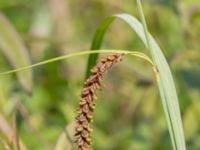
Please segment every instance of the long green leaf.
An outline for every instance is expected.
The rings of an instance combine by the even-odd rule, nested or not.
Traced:
[[[107,29],[113,21],[114,20],[114,16],[112,19],[111,17],[104,20],[104,21],[97,30],[92,42],[91,49],[91,50],[100,49],[103,38],[105,33]],[[90,74],[90,70],[96,63],[97,57],[98,59],[98,54],[91,54],[89,57],[87,67],[85,78],[88,78]]]
[[[17,68],[30,65],[30,61],[29,56],[27,52],[27,50],[23,42],[18,34],[15,29],[3,14],[0,11],[0,49],[6,57],[12,66],[13,68]],[[32,74],[31,70],[25,70],[27,71],[19,72],[18,71],[17,76],[21,84],[26,90],[30,91],[32,87]]]
[[[170,134],[173,147],[174,150],[181,150],[186,149],[184,138],[183,129],[180,131],[177,130],[176,127],[180,127],[183,128],[182,125],[180,113],[180,107],[179,107],[177,95],[173,79],[171,74],[170,69],[164,56],[161,50],[152,37],[149,33],[148,30],[145,19],[144,14],[140,0],[137,0],[138,9],[139,11],[140,17],[142,21],[143,29],[145,35],[146,45],[150,51],[154,61],[157,64],[161,66],[157,67],[161,69],[165,69],[159,73],[157,77],[157,80],[161,96],[164,109],[166,115],[166,119],[167,121]],[[167,90],[168,88],[172,88],[172,91],[168,91],[173,93],[173,95],[170,95]],[[177,104],[173,103],[173,101],[170,102],[171,98],[177,101]],[[175,122],[175,119],[179,119],[180,117],[180,122]],[[165,80],[169,77],[167,76],[171,77],[169,81]],[[174,106],[174,107],[171,111],[169,108]],[[182,136],[178,136],[181,134],[178,132],[182,132]],[[163,62],[163,66],[159,64]],[[169,113],[173,113],[174,110],[174,115]],[[157,51],[153,50],[157,48]],[[174,119],[171,118],[174,117]]]
[[[173,147],[174,150],[184,150],[186,149],[184,136],[183,129],[180,112],[177,95],[172,75],[167,62],[160,48],[153,37],[152,37],[150,33],[148,33],[146,38],[146,34],[142,24],[134,17],[128,14],[119,14],[117,15],[111,16],[106,19],[101,25],[97,31],[94,37],[92,46],[93,45],[98,45],[95,47],[91,47],[94,49],[99,49],[102,41],[103,41],[104,33],[101,33],[107,31],[104,27],[106,26],[108,30],[109,25],[117,18],[118,18],[126,22],[133,29],[143,42],[147,48],[151,47],[150,51],[155,64],[157,65],[157,81],[162,101],[164,111],[166,120],[168,125],[170,135]],[[87,72],[90,70],[90,66],[93,66],[95,63],[95,61],[89,61],[93,58],[94,60],[97,58],[97,54],[94,58],[94,56],[90,56],[89,58]],[[149,44],[147,40],[147,39],[149,39]]]

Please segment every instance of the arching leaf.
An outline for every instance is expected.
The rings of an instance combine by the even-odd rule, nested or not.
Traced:
[[[11,24],[7,18],[0,12],[0,49],[6,57],[12,66],[13,68],[17,68],[30,65],[30,61],[28,53],[26,48],[21,38],[18,34],[14,27]],[[32,87],[32,71],[30,70],[24,70],[26,71],[19,72],[18,71],[17,76],[21,84],[26,90],[30,91]]]

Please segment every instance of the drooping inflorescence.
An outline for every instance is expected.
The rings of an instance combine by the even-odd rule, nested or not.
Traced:
[[[110,55],[106,58],[102,58],[100,62],[95,66],[91,69],[91,75],[85,82],[85,86],[82,91],[81,93],[81,97],[77,111],[78,114],[76,118],[75,137],[76,146],[76,150],[91,150],[90,146],[92,142],[91,133],[93,129],[91,123],[93,119],[93,113],[96,103],[95,105],[94,99],[98,98],[97,97],[96,94],[96,90],[100,88],[101,86],[101,81],[105,72],[109,70],[116,63],[122,60],[124,55],[125,54],[112,54],[114,55]]]

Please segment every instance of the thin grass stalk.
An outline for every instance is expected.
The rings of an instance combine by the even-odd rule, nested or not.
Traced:
[[[39,62],[34,64],[22,67],[3,72],[0,72],[0,76],[2,75],[6,75],[19,72],[25,70],[31,69],[35,67],[43,66],[43,65],[59,61],[73,57],[78,56],[86,55],[90,54],[109,53],[121,53],[126,54],[143,59],[144,60],[150,64],[154,69],[155,65],[149,57],[143,53],[136,51],[127,50],[105,49],[95,50],[90,51],[85,50],[85,51],[76,52],[60,56],[49,59],[42,61]]]

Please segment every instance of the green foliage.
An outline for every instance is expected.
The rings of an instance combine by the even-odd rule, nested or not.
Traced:
[[[4,75],[0,75],[0,149],[11,146],[14,140],[9,138],[14,131],[12,120],[14,111],[19,112],[17,126],[18,135],[21,142],[20,146],[21,150],[33,149],[34,150],[65,149],[71,144],[70,139],[67,135],[72,136],[75,113],[84,79],[90,69],[96,62],[99,53],[127,53],[126,59],[109,73],[104,80],[102,90],[98,94],[97,107],[94,114],[94,144],[92,145],[95,150],[126,150],[137,149],[168,150],[173,148],[171,142],[167,124],[163,114],[162,104],[170,105],[168,109],[177,109],[177,98],[161,102],[158,90],[154,82],[155,75],[150,67],[156,63],[163,65],[154,56],[152,60],[143,53],[160,54],[157,48],[152,52],[146,51],[149,47],[145,47],[138,37],[134,35],[124,21],[112,23],[118,16],[131,24],[133,18],[124,14],[107,18],[105,17],[121,12],[126,12],[138,18],[138,13],[135,1],[129,0],[125,1],[115,0],[76,1],[68,0],[52,0],[48,1],[38,0],[33,1],[25,0],[15,0],[13,1],[0,1],[1,16],[3,16],[4,20],[0,22],[1,27],[0,32],[0,72],[16,69],[17,78],[8,72]],[[199,14],[200,6],[199,0],[179,1],[165,0],[161,1],[156,0],[152,1],[143,1],[144,9],[149,31],[157,41],[164,53],[171,69],[177,88],[187,148],[189,150],[200,150],[200,136],[199,132],[200,128],[199,78],[200,74],[199,66],[200,50],[199,38],[200,18]],[[102,19],[106,18],[96,32],[91,47],[92,51],[79,51],[88,49],[95,31]],[[141,24],[136,22],[131,27],[139,26],[143,41],[147,43]],[[170,131],[179,131],[178,140],[183,138],[179,118],[177,121],[178,129]],[[180,117],[179,111],[176,115],[167,110],[165,114]],[[28,94],[18,83],[32,90]],[[170,92],[174,88],[168,88],[164,91]],[[161,68],[161,73],[166,71],[165,67]],[[130,49],[135,51],[125,51],[121,49]],[[12,58],[5,53],[14,54]],[[90,54],[88,63],[86,55]],[[131,54],[141,57],[130,57]],[[69,127],[68,133],[63,130]],[[106,32],[105,42],[102,40]],[[102,42],[102,50],[98,51]],[[165,82],[172,79],[164,78]],[[10,24],[5,26],[5,20]],[[33,73],[33,80],[31,76],[31,69]],[[30,60],[34,65],[30,66]],[[136,54],[135,50],[141,52]],[[165,72],[163,76],[168,77]],[[30,82],[34,83],[32,87]]]
[[[0,28],[1,32],[0,43],[0,49],[7,58],[14,68],[18,68],[24,66],[30,65],[30,60],[28,54],[28,52],[24,44],[20,38],[20,37],[13,27],[11,25],[7,19],[5,18],[3,14],[0,14]],[[20,82],[26,90],[31,91],[32,87],[32,74],[31,70],[27,70],[22,72],[17,73],[18,77]]]

